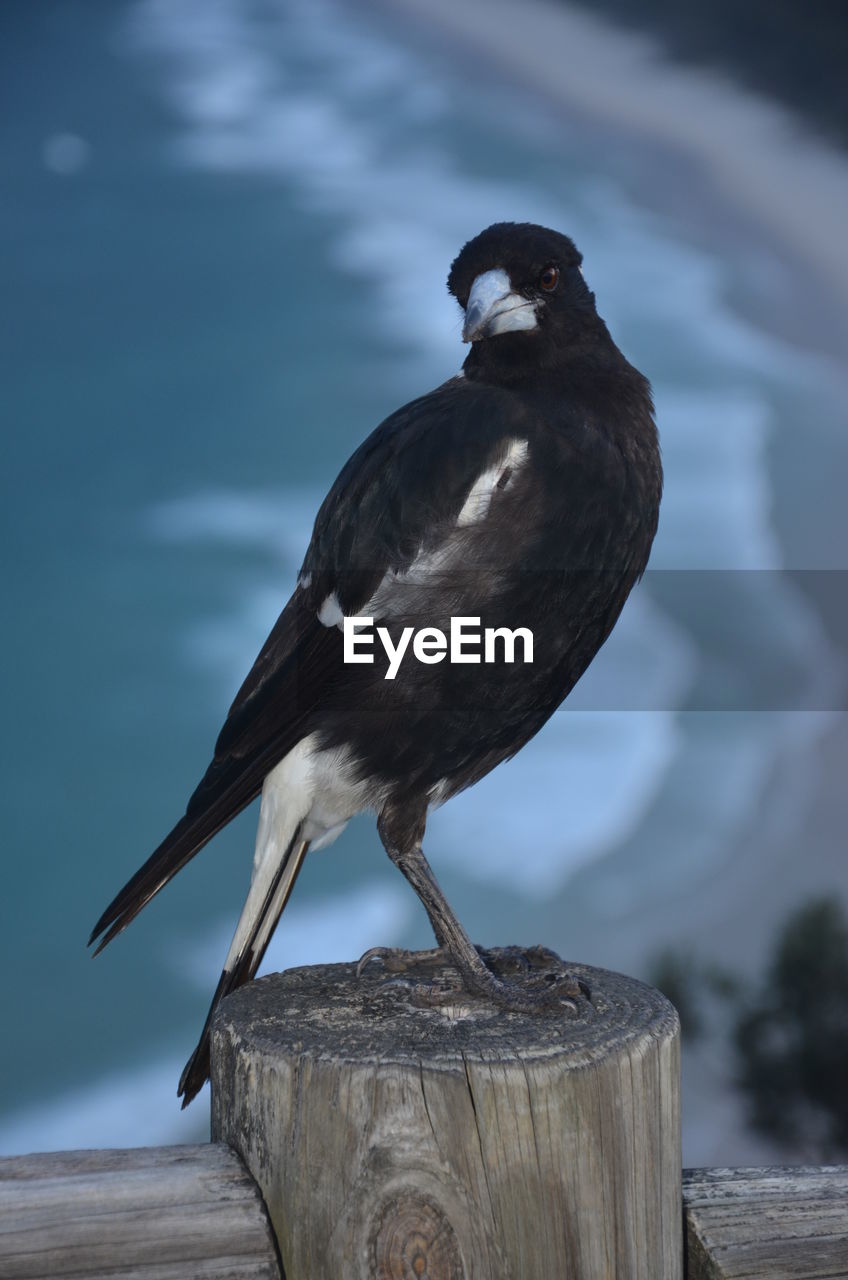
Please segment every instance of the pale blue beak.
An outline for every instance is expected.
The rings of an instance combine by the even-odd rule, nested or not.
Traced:
[[[507,272],[501,268],[495,268],[477,276],[472,285],[466,307],[462,338],[464,342],[472,342],[509,331],[535,329],[538,323],[535,303],[514,292]]]

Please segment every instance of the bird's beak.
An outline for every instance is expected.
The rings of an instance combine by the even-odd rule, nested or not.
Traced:
[[[483,273],[476,277],[471,288],[465,311],[465,319],[462,335],[463,342],[472,342],[511,330],[528,330],[538,327],[535,304],[513,291],[507,272],[500,267]]]

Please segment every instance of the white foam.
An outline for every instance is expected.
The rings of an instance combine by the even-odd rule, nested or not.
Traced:
[[[428,848],[436,864],[458,866],[471,878],[497,882],[521,897],[541,899],[562,888],[576,869],[621,843],[637,825],[654,800],[680,745],[674,707],[680,702],[693,677],[697,657],[686,638],[661,615],[643,591],[629,600],[613,635],[568,702],[519,754],[433,814],[428,823]],[[596,710],[599,705],[619,710]]]
[[[651,559],[651,569],[773,569],[779,567],[781,555],[770,520],[771,491],[768,482],[766,453],[770,422],[769,407],[762,397],[741,389],[672,388],[660,383],[655,389],[658,416],[663,425],[663,456],[665,483],[661,522]]]
[[[583,250],[585,272],[605,318],[628,357],[652,376],[656,389],[667,479],[654,567],[768,569],[781,563],[772,525],[766,452],[788,386],[814,386],[814,362],[744,321],[733,309],[733,265],[675,237],[667,225],[636,207],[618,184],[593,159],[568,154],[568,138],[525,101],[505,112],[503,85],[498,88],[497,128],[523,167],[512,181],[508,162],[486,172],[467,134],[476,128],[484,142],[493,132],[478,90],[412,47],[393,39],[360,13],[325,0],[296,0],[274,11],[237,0],[140,0],[133,24],[135,46],[160,59],[180,121],[174,154],[179,163],[238,174],[256,172],[280,178],[292,198],[325,228],[325,254],[334,267],[356,278],[364,296],[361,317],[384,355],[383,377],[410,396],[453,372],[461,357],[459,312],[443,289],[447,265],[465,239],[496,219],[534,220],[568,230]],[[578,864],[623,840],[661,789],[689,732],[673,714],[691,686],[698,662],[674,629],[657,608],[640,618],[629,609],[601,657],[571,701],[593,697],[599,670],[631,707],[633,690],[648,687],[660,712],[588,718],[560,714],[516,761],[437,816],[446,840],[460,856],[473,828],[504,848],[487,870],[515,889],[511,819],[516,787],[532,792],[537,838],[523,845],[522,884],[545,890]],[[209,620],[191,637],[192,654],[230,665],[233,683],[243,672],[283,601],[278,578],[233,585],[230,620]],[[806,606],[773,573],[769,588],[782,619],[803,618]],[[760,734],[757,748],[765,771],[794,731],[783,720],[774,731]],[[711,758],[710,791],[735,795],[733,759]],[[565,161],[524,170],[554,140]],[[567,825],[560,822],[559,789],[575,778]],[[275,535],[252,526],[251,536],[272,543]],[[791,624],[779,633],[781,642],[804,629]],[[605,768],[612,770],[617,785],[603,787]],[[559,845],[548,834],[561,826]],[[551,789],[533,784],[544,775]]]
[[[116,1075],[97,1078],[89,1085],[60,1094],[44,1102],[23,1108],[0,1119],[0,1152],[7,1155],[45,1151],[161,1145],[208,1140],[208,1085],[190,1110],[181,1112],[176,1090],[183,1063],[176,1057],[163,1056],[140,1068]]]
[[[396,885],[373,880],[345,893],[290,906],[286,909],[259,970],[261,974],[309,964],[353,961],[373,945],[397,945],[403,936],[414,911],[414,897],[400,882]],[[231,920],[212,927],[205,936],[193,942],[189,948],[171,953],[174,970],[182,977],[187,977],[203,990],[211,990],[219,974],[233,933],[236,912]]]
[[[99,1078],[86,1087],[72,1090],[0,1118],[0,1154],[106,1147],[128,1147],[208,1140],[208,1085],[186,1113],[180,1110],[176,1090],[183,1064],[192,1046],[186,1043],[182,1057],[165,1053],[143,1067]],[[372,945],[396,945],[403,937],[414,910],[414,897],[403,887],[376,881],[360,885],[352,892],[288,908],[260,968],[260,974],[313,963],[330,963],[355,960]],[[189,981],[211,996],[232,936],[234,920],[211,928],[205,936],[169,953],[176,981]]]
[[[654,798],[675,751],[678,736],[672,716],[663,713],[580,712],[558,714],[520,754],[431,816],[428,826],[428,851],[436,866],[458,866],[471,878],[499,885],[525,899],[543,899],[562,888],[577,869],[622,841],[633,830]]]
[[[83,171],[89,164],[91,155],[91,146],[85,139],[74,133],[58,133],[47,136],[42,145],[42,159],[45,167],[48,171],[63,177],[68,177],[76,175]]]
[[[293,563],[300,563],[305,552],[317,508],[315,495],[298,490],[276,490],[271,492],[239,491],[220,489],[200,492],[162,502],[149,511],[145,523],[147,531],[156,538],[169,543],[182,545],[219,543],[268,551]]]

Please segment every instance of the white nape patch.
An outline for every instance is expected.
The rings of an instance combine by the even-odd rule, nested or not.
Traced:
[[[299,576],[297,580],[297,586],[302,589],[306,590],[310,587],[312,580],[312,573],[307,573]]]
[[[457,518],[457,526],[462,527],[481,521],[485,517],[492,498],[498,488],[508,489],[514,480],[514,473],[525,464],[529,453],[529,446],[527,440],[511,439],[509,443],[506,453],[480,475],[474,483]]]
[[[324,601],[320,607],[317,614],[318,618],[322,625],[329,628],[334,626],[341,627],[343,623],[343,613],[337,596],[335,592],[331,592]]]

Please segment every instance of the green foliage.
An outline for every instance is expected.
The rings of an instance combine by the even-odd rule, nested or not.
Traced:
[[[651,961],[648,981],[666,996],[676,1008],[680,1019],[682,1036],[691,1041],[698,1039],[704,1031],[704,1020],[699,998],[699,988],[701,984],[701,970],[697,960],[691,952],[669,946],[657,954]]]
[[[680,1014],[683,1037],[691,1043],[698,1038],[730,1035],[736,1066],[736,1082],[746,1097],[751,1125],[761,1133],[819,1163],[848,1156],[848,921],[837,901],[820,898],[804,905],[785,922],[776,939],[766,974],[759,988],[744,990],[736,978],[720,967],[704,964],[689,948],[668,948],[654,956],[648,979],[672,1001]]]
[[[739,1065],[739,1084],[747,1096],[753,1126],[767,1136],[817,1152],[823,1160],[848,1151],[848,923],[840,906],[826,898],[808,903],[790,918],[780,933],[762,992],[739,1010],[732,1035]]]
[[[680,1017],[682,1037],[692,1043],[704,1035],[712,1019],[708,1016],[710,1000],[733,1001],[738,997],[740,988],[736,977],[719,966],[705,964],[688,948],[668,947],[657,953],[650,962],[648,981],[665,995],[676,1008]]]

